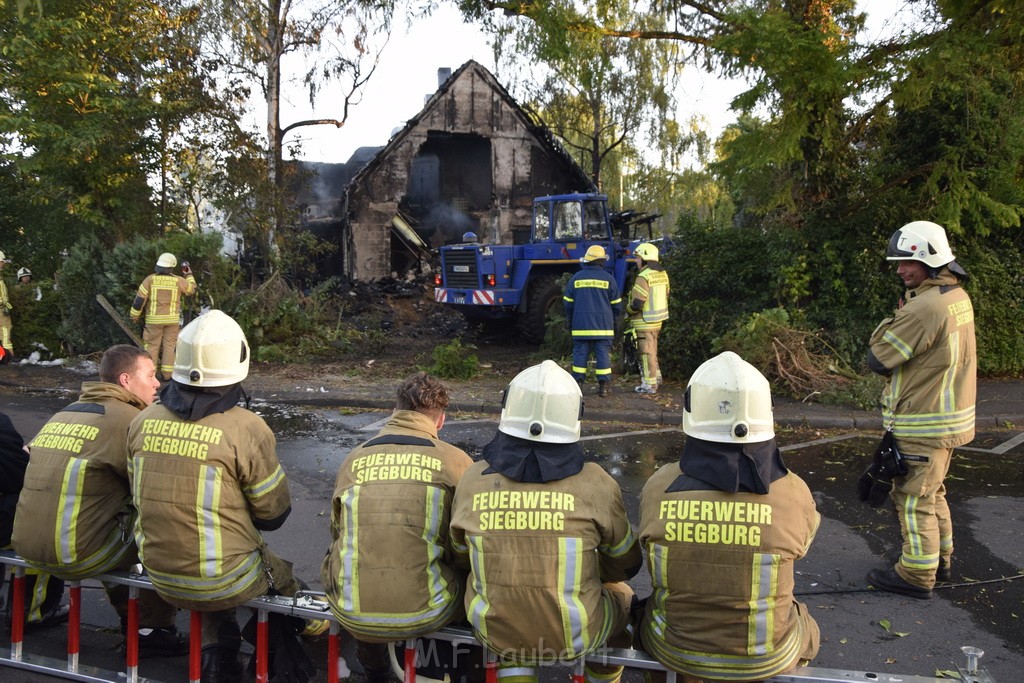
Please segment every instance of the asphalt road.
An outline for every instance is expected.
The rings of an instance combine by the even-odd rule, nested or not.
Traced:
[[[965,662],[960,647],[968,644],[986,651],[981,663],[999,683],[1024,681],[1024,641],[1020,620],[1024,610],[1024,579],[1009,580],[1024,571],[1024,484],[1021,473],[1024,437],[1019,431],[991,429],[956,454],[947,483],[955,528],[954,585],[937,590],[934,600],[920,601],[867,589],[863,578],[870,569],[886,565],[899,554],[899,530],[893,510],[873,510],[856,501],[853,486],[874,446],[872,437],[841,431],[781,431],[777,437],[788,465],[809,483],[824,521],[808,557],[797,564],[796,591],[818,622],[822,633],[821,651],[813,664],[820,667],[935,677]],[[382,412],[332,411],[254,404],[278,435],[278,452],[290,480],[294,512],[282,529],[266,535],[274,551],[294,562],[296,574],[317,588],[320,562],[328,546],[329,504],[336,470],[350,448],[373,434],[387,414]],[[588,456],[601,464],[620,482],[631,521],[638,522],[638,496],[647,477],[659,466],[676,458],[683,438],[681,431],[636,425],[601,423],[584,425],[584,446]],[[97,586],[85,590],[82,662],[109,669],[118,669],[116,618]],[[48,417],[68,401],[48,396],[0,393],[0,404],[26,438],[34,434]],[[448,422],[441,436],[474,454],[492,437],[496,424],[491,417]],[[64,635],[60,628],[30,632],[25,650],[62,658]],[[186,676],[186,659],[143,660],[141,674],[160,680],[183,680]],[[0,680],[39,681],[40,676],[0,668]],[[646,569],[630,583],[642,598],[651,591]],[[323,642],[310,645],[318,658],[325,654]],[[359,670],[349,648],[345,648],[351,669]],[[641,675],[629,671],[624,680],[638,682]],[[184,614],[179,627],[188,628]]]

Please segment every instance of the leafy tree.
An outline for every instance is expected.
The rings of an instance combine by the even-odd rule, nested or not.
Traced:
[[[259,251],[268,256],[273,250],[273,234],[283,223],[283,189],[286,185],[282,164],[284,135],[296,127],[311,125],[334,125],[340,127],[347,121],[349,107],[357,103],[365,85],[374,72],[381,52],[389,36],[394,0],[350,0],[334,3],[311,0],[307,2],[287,0],[242,1],[227,0],[211,6],[211,21],[216,28],[213,36],[230,35],[230,43],[225,47],[214,41],[210,49],[226,49],[225,57],[232,70],[259,84],[266,106],[266,172],[271,185],[279,196],[269,203],[275,210],[271,228],[257,235]],[[343,81],[341,110],[336,117],[293,122],[283,128],[279,119],[284,56],[292,53],[303,53],[307,59],[307,69],[301,78],[313,104],[321,88],[330,83]]]
[[[137,233],[157,234],[166,219],[158,214],[149,181],[165,168],[175,133],[220,112],[219,103],[207,95],[207,66],[199,57],[195,32],[196,9],[183,2],[142,0],[102,0],[87,3],[80,0],[61,0],[47,4],[43,13],[0,14],[0,33],[5,47],[0,51],[0,134],[6,156],[23,172],[39,180],[37,202],[57,204],[84,222],[97,226],[103,239],[120,240]]]

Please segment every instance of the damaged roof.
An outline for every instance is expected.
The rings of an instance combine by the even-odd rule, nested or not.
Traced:
[[[470,60],[454,71],[451,75],[429,98],[420,112],[408,120],[403,128],[392,136],[386,145],[378,151],[374,157],[359,170],[351,180],[345,192],[366,176],[373,173],[383,162],[391,151],[400,144],[419,123],[427,112],[434,108],[466,70],[475,69],[519,118],[524,126],[551,155],[562,160],[566,167],[580,184],[579,191],[596,191],[597,189],[590,177],[561,145],[547,126],[535,115],[522,107],[488,69],[474,60]]]

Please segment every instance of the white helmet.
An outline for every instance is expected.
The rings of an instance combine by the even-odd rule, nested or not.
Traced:
[[[949,246],[945,231],[940,225],[927,221],[915,221],[905,225],[893,233],[888,246],[886,257],[888,261],[905,260],[917,260],[932,268],[939,268],[952,262],[955,258]]]
[[[633,253],[645,261],[659,261],[659,249],[653,244],[645,242],[638,245]]]
[[[232,318],[219,310],[211,310],[194,320],[182,329],[178,339],[172,378],[184,386],[215,387],[231,385],[240,382],[247,377],[249,365],[249,347],[242,329]]]
[[[20,280],[20,278],[27,275],[32,277],[32,273],[30,269],[26,267],[22,267],[17,271],[16,278]]]
[[[683,432],[689,436],[709,441],[725,443],[756,443],[774,439],[772,403],[769,382],[757,369],[734,353],[726,351],[703,363],[693,374],[686,389],[683,417]]]
[[[4,252],[0,251],[0,263],[5,262],[6,260],[6,258]]]
[[[177,264],[177,260],[174,254],[167,252],[160,254],[156,264],[159,267],[174,268]]]
[[[582,395],[580,387],[570,374],[558,366],[554,361],[546,360],[540,364],[530,367],[520,372],[511,382],[505,392],[498,430],[509,435],[533,441],[548,443],[576,443],[580,436],[580,419],[582,415]]]

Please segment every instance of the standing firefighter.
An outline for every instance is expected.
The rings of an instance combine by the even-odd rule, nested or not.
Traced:
[[[887,379],[882,396],[883,422],[891,431],[902,464],[895,473],[883,463],[873,463],[861,480],[861,498],[880,504],[888,490],[899,515],[903,540],[901,557],[894,567],[870,571],[867,580],[874,587],[922,599],[930,598],[935,581],[950,581],[953,532],[944,483],[954,447],[969,443],[975,435],[976,372],[977,367],[974,316],[971,300],[962,285],[969,276],[955,260],[943,228],[935,223],[919,220],[903,226],[891,236],[886,258],[899,263],[896,271],[908,290],[893,316],[882,321],[871,336],[867,360],[870,368]]]
[[[300,588],[289,563],[270,551],[260,531],[280,529],[291,511],[290,486],[277,458],[275,434],[259,416],[237,404],[243,396],[241,385],[249,369],[249,347],[239,324],[222,312],[214,309],[194,320],[182,331],[172,379],[160,392],[160,403],[149,406],[134,419],[128,431],[129,473],[138,520],[134,528],[140,556],[156,591],[172,605],[202,612],[202,681],[241,682],[240,633],[234,608],[251,599],[269,592],[292,597]],[[273,666],[295,664],[305,673],[307,662],[276,659],[284,654],[303,654],[294,637],[299,625],[272,617],[270,644],[275,650]]]
[[[454,566],[449,530],[452,500],[456,485],[472,461],[465,452],[437,438],[444,421],[449,398],[445,385],[423,372],[408,378],[399,388],[396,407],[384,428],[374,437],[349,453],[338,471],[333,498],[331,524],[332,544],[323,565],[322,578],[331,608],[346,630],[356,638],[356,651],[369,683],[387,683],[391,678],[386,643],[423,635],[437,630],[463,614],[465,572]]]
[[[635,338],[640,359],[642,384],[634,388],[636,392],[644,394],[656,394],[662,378],[658,362],[658,337],[663,321],[668,319],[669,278],[660,263],[658,247],[649,243],[641,243],[635,250],[639,271],[627,301],[627,334]]]
[[[151,359],[143,350],[131,345],[116,345],[107,350],[100,363],[98,382],[84,382],[79,399],[56,414],[46,423],[31,443],[32,454],[15,518],[13,548],[36,569],[73,582],[116,570],[126,570],[138,562],[137,549],[131,532],[135,518],[127,472],[127,429],[133,418],[155,400],[159,385]],[[174,626],[176,609],[148,590],[140,592],[139,650],[141,654],[176,654],[184,652],[184,642]],[[106,592],[121,620],[122,633],[127,634],[129,587],[108,583]]]
[[[605,645],[629,648],[632,638],[627,630],[632,591],[625,582],[641,569],[641,552],[625,514],[620,487],[598,464],[586,461],[579,443],[582,394],[574,379],[550,359],[517,374],[505,392],[498,432],[458,484],[452,515],[452,541],[458,556],[472,568],[465,599],[467,615],[477,638],[500,659],[499,681],[523,683],[537,680],[533,666],[540,662],[576,660]],[[621,667],[586,663],[587,683],[618,683]]]
[[[610,353],[616,319],[621,311],[621,298],[618,286],[614,278],[604,267],[608,255],[600,245],[592,245],[581,259],[582,267],[568,282],[563,296],[565,315],[570,326],[573,340],[573,356],[572,375],[581,386],[586,378],[589,355],[593,352],[595,359],[595,372],[598,382],[598,396],[607,396],[611,378],[611,366]]]
[[[196,292],[196,283],[188,262],[181,263],[184,277],[173,274],[172,269],[177,266],[177,259],[172,253],[162,253],[157,261],[155,273],[148,275],[139,286],[130,313],[131,320],[136,323],[144,314],[145,322],[143,339],[145,348],[150,354],[159,374],[164,381],[170,380],[174,368],[176,344],[179,332],[182,296],[188,296]]]
[[[10,312],[12,308],[7,287],[3,279],[3,271],[7,262],[4,252],[0,251],[0,364],[10,363],[13,359],[13,346],[11,337],[12,323]]]
[[[821,522],[810,491],[804,481],[785,467],[775,441],[769,382],[752,366],[730,351],[704,362],[693,374],[685,394],[683,429],[687,436],[679,461],[663,466],[646,482],[641,495],[640,539],[647,557],[654,592],[647,601],[639,632],[644,649],[669,669],[705,680],[754,681],[778,675],[815,656],[819,647],[819,628],[805,606],[794,599],[794,562],[805,555]]]

